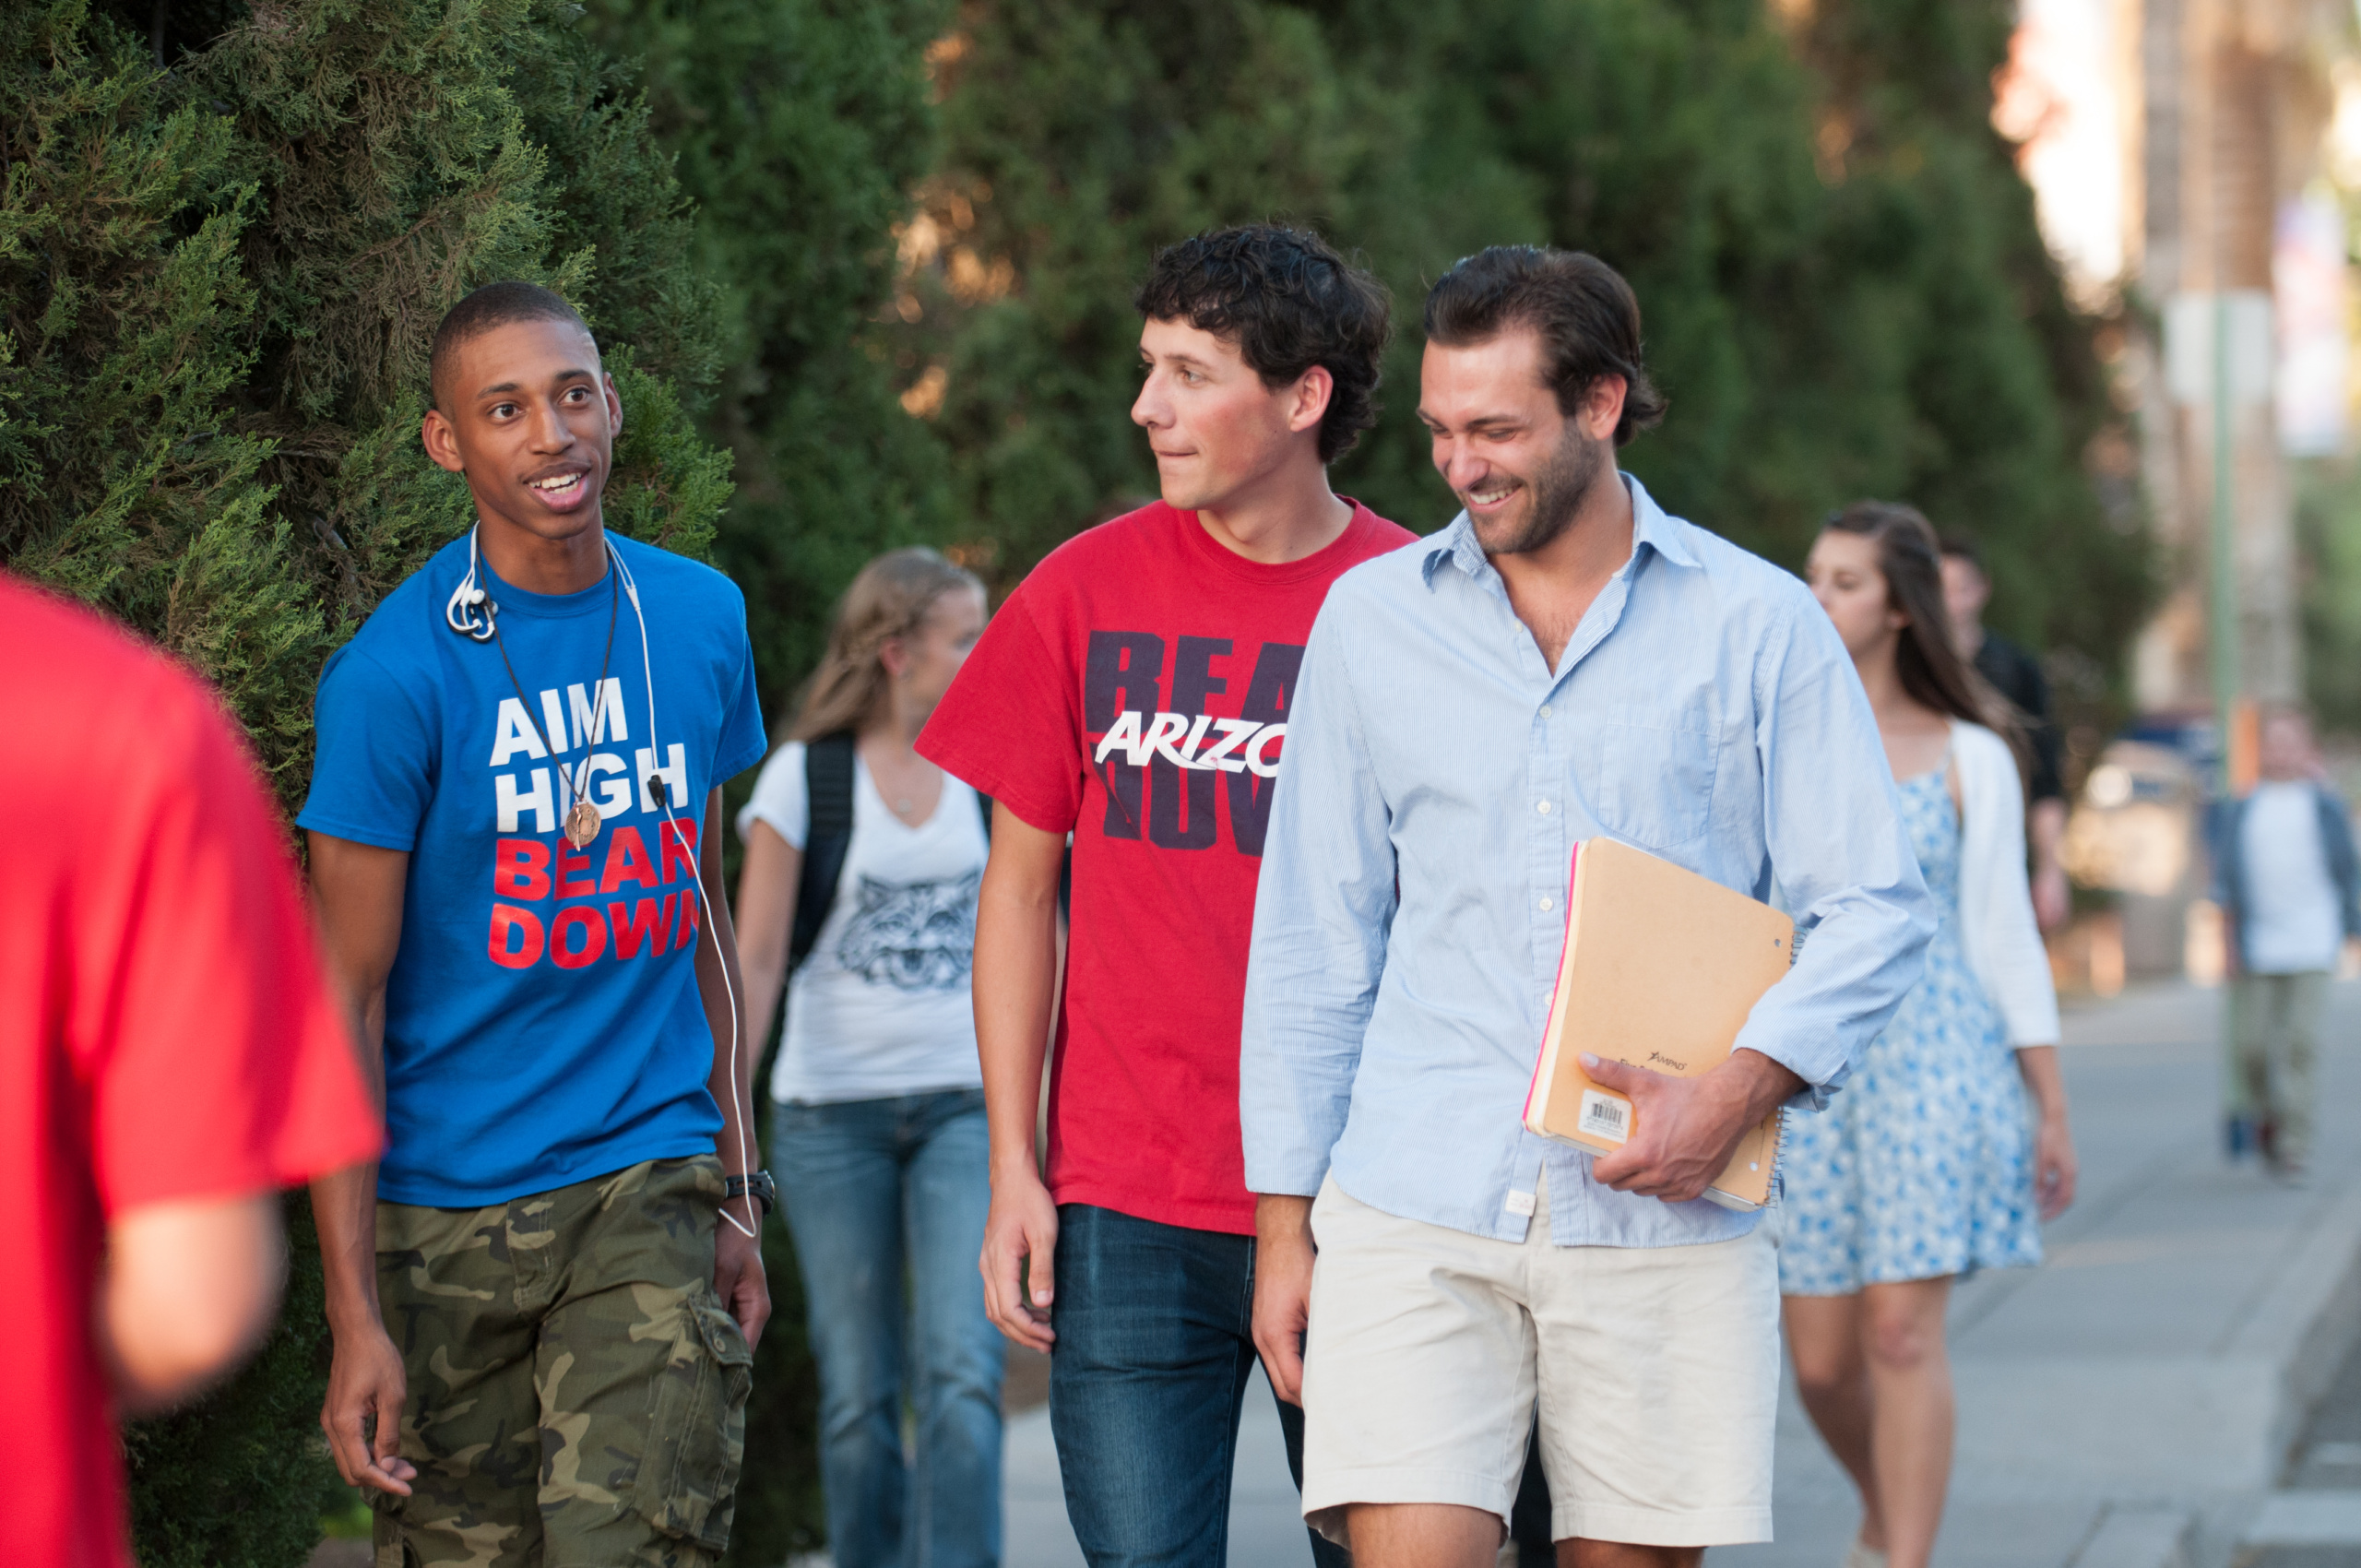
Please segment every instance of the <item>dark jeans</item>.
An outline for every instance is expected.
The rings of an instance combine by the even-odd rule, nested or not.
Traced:
[[[1056,1253],[1050,1411],[1071,1525],[1092,1568],[1223,1568],[1240,1403],[1257,1357],[1251,1334],[1255,1247],[1252,1238],[1160,1224],[1086,1205],[1062,1206]],[[1283,1401],[1278,1405],[1291,1472],[1301,1485],[1302,1412]],[[1348,1568],[1349,1557],[1314,1536],[1311,1550],[1316,1568]]]
[[[841,1568],[992,1568],[1002,1558],[1002,1339],[985,1313],[978,1265],[989,1194],[982,1091],[967,1089],[850,1102],[776,1106],[772,1158],[801,1270],[821,1394],[821,1466],[833,1561]],[[915,1465],[905,1465],[902,1432],[905,1403],[915,1412]]]

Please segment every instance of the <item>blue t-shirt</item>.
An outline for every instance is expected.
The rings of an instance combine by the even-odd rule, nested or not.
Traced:
[[[316,702],[317,761],[300,827],[410,854],[401,935],[387,990],[385,1039],[388,1144],[378,1183],[386,1201],[449,1207],[481,1206],[597,1177],[644,1160],[710,1153],[722,1119],[706,1086],[715,1050],[693,970],[701,912],[694,885],[709,789],[762,759],[765,748],[742,593],[723,576],[685,557],[610,535],[638,586],[657,694],[653,740],[639,621],[609,574],[591,588],[564,597],[527,593],[478,568],[516,674],[514,684],[498,645],[458,635],[445,622],[446,602],[468,569],[468,540],[450,544],[392,593],[325,669]],[[603,817],[598,837],[578,854],[561,834],[574,778]],[[612,652],[599,679],[613,603]]]

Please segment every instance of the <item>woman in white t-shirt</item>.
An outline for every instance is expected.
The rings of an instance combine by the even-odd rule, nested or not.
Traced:
[[[801,1265],[820,1383],[822,1471],[832,1556],[838,1568],[891,1568],[906,1559],[952,1568],[1000,1560],[1002,1340],[986,1316],[978,1266],[989,1199],[987,1129],[969,990],[978,893],[988,849],[983,803],[970,788],[918,755],[911,744],[980,635],[987,609],[979,581],[931,551],[908,548],[871,561],[840,600],[824,659],[737,823],[745,848],[736,920],[751,1018],[766,1021],[797,953],[775,1070],[771,1161]],[[915,1465],[905,1464],[901,1427],[906,1401],[917,1412]],[[830,887],[813,886],[833,860],[841,866]]]

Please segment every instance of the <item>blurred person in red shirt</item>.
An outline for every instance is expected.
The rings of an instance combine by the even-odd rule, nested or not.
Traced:
[[[345,1026],[326,983],[284,832],[237,730],[200,681],[102,618],[0,575],[0,769],[25,814],[0,861],[0,1251],[19,1283],[0,1303],[0,1562],[59,1568],[128,1568],[130,1555],[115,1413],[145,1414],[186,1397],[241,1361],[270,1323],[284,1275],[278,1189],[374,1158],[381,1139]]]

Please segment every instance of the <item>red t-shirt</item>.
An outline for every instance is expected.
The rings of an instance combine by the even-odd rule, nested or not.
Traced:
[[[104,619],[0,576],[0,773],[20,814],[0,866],[0,1251],[12,1277],[0,1298],[0,1563],[97,1568],[129,1564],[121,1467],[93,1326],[94,1291],[108,1223],[156,1202],[255,1194],[374,1157],[380,1139],[345,1028],[324,981],[286,837],[237,731],[199,682]]]
[[[918,750],[1040,829],[1074,835],[1069,959],[1051,1080],[1047,1178],[1055,1202],[1088,1204],[1173,1226],[1252,1234],[1254,1203],[1244,1185],[1237,1095],[1242,995],[1260,854],[1290,703],[1307,636],[1330,584],[1352,565],[1412,541],[1414,536],[1358,505],[1343,535],[1317,554],[1280,566],[1250,562],[1216,542],[1192,514],[1157,503],[1080,534],[1045,559],[1003,606],[921,735]]]

